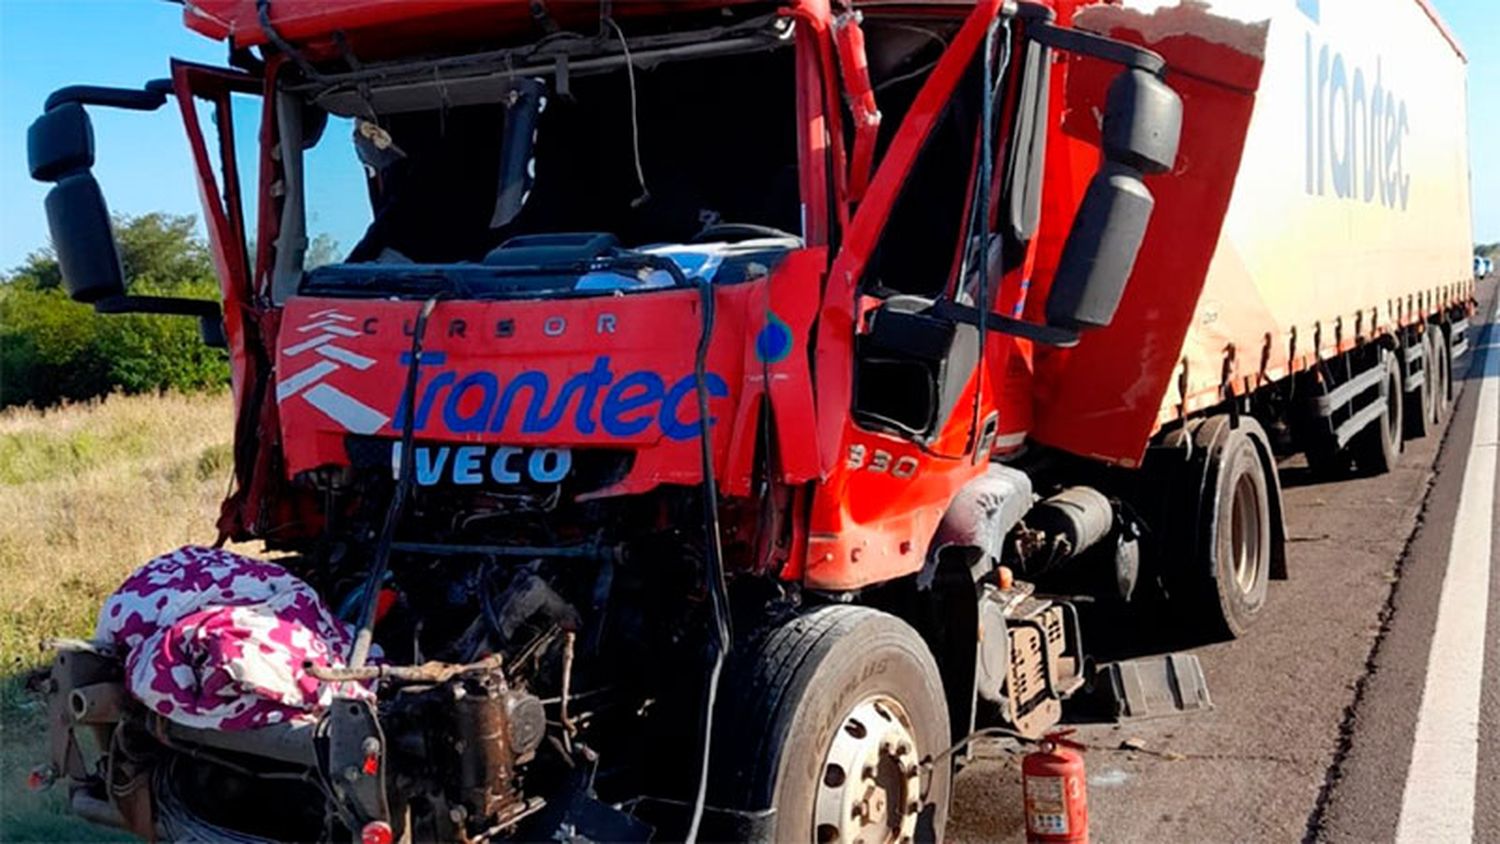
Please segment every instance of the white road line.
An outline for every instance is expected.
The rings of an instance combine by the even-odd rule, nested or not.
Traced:
[[[1464,474],[1434,635],[1430,646],[1426,679],[1417,719],[1412,760],[1407,775],[1396,836],[1397,844],[1444,842],[1467,844],[1473,840],[1481,691],[1484,663],[1492,549],[1491,543],[1497,463],[1500,458],[1500,375],[1492,373],[1480,380],[1477,417]],[[1492,349],[1486,349],[1471,362],[1474,372],[1485,372]],[[1493,322],[1500,322],[1499,303]]]

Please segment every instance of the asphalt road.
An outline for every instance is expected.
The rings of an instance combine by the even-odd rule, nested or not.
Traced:
[[[1447,430],[1408,444],[1398,471],[1383,477],[1314,484],[1295,462],[1282,467],[1287,512],[1289,580],[1272,583],[1265,619],[1243,640],[1197,647],[1215,706],[1212,711],[1120,725],[1080,724],[1077,737],[1093,747],[1087,755],[1092,842],[1500,841],[1500,497],[1475,494],[1481,480],[1495,484],[1496,407],[1480,414],[1480,404],[1500,405],[1500,328],[1485,330],[1495,311],[1495,281],[1481,283],[1471,351],[1454,369],[1463,386]],[[1023,841],[1019,760],[999,745],[986,745],[959,776],[948,839],[955,842]],[[1119,750],[1127,740],[1140,750]]]

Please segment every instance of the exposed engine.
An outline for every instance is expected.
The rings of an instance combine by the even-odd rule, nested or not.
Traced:
[[[376,643],[383,653],[382,664],[330,673],[327,680],[376,678],[380,683],[379,717],[389,770],[401,772],[388,786],[394,818],[409,825],[417,839],[466,840],[509,830],[533,815],[550,830],[563,824],[629,823],[625,815],[567,820],[573,805],[550,806],[539,795],[597,795],[607,802],[641,798],[639,782],[672,783],[677,766],[690,771],[702,733],[694,703],[703,684],[708,614],[702,564],[702,507],[697,491],[666,488],[652,495],[578,503],[575,496],[613,481],[625,465],[621,454],[580,453],[566,482],[517,487],[503,494],[434,487],[414,490],[404,523],[422,531],[397,535],[387,576],[377,598]],[[347,619],[359,605],[381,511],[389,496],[390,475],[357,471],[317,479],[328,497],[332,540],[292,564]],[[349,823],[349,818],[323,818],[320,823]],[[735,548],[743,568],[749,549]],[[597,828],[590,834],[604,839],[611,831]]]
[[[137,803],[143,815],[124,824],[145,830],[154,804],[159,828],[182,840],[346,840],[388,817],[394,839],[480,841],[496,836],[570,828],[596,841],[641,836],[652,800],[669,811],[689,791],[703,736],[696,706],[705,677],[708,613],[702,566],[701,504],[697,491],[669,488],[644,496],[576,503],[579,487],[609,482],[624,464],[617,453],[581,454],[567,481],[517,489],[502,495],[430,487],[414,490],[404,523],[422,531],[396,535],[387,575],[376,598],[375,659],[361,668],[303,666],[323,683],[367,683],[379,692],[375,702],[341,696],[313,723],[240,731],[190,729],[149,711],[120,691],[99,723],[107,738],[109,789],[154,795]],[[379,523],[368,518],[388,500],[392,481],[374,470],[350,470],[301,479],[320,488],[331,518],[324,542],[278,562],[308,582],[345,621],[356,617]],[[92,652],[80,643],[54,673],[56,700],[73,701],[119,683],[119,663],[112,654]],[[743,569],[754,549],[733,544],[734,529],[726,526],[727,546]],[[58,717],[80,725],[84,701]],[[75,796],[75,803],[106,800],[98,793]],[[642,795],[642,782],[662,791]]]

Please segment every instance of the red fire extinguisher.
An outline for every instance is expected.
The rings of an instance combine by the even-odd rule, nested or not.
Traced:
[[[1067,739],[1072,730],[1047,735],[1042,741],[1038,750],[1024,757],[1022,767],[1027,839],[1028,844],[1085,844],[1089,841],[1085,766],[1080,752],[1085,747]]]

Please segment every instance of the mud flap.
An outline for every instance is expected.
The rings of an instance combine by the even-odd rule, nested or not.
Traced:
[[[1105,716],[1118,720],[1134,720],[1167,716],[1212,709],[1212,703],[1200,662],[1196,655],[1179,653],[1147,657],[1099,665],[1092,679],[1090,696]]]

